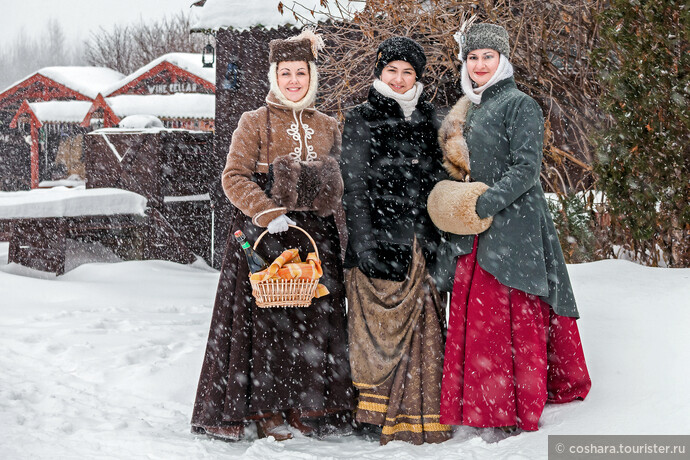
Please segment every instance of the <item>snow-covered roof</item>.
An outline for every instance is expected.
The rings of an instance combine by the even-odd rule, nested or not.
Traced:
[[[132,115],[153,115],[160,118],[215,118],[215,94],[180,93],[169,95],[123,95],[105,98],[108,105],[120,119]]]
[[[5,219],[59,217],[68,217],[90,215],[103,215],[130,214],[145,215],[147,199],[139,194],[126,190],[111,188],[102,188],[86,189],[82,187],[75,188],[57,187],[50,189],[36,189],[29,191],[7,192],[0,192],[0,218]]]
[[[65,86],[90,98],[95,98],[103,89],[111,86],[116,82],[122,79],[125,75],[112,69],[103,67],[75,66],[56,66],[42,68],[23,79],[14,83],[4,90],[3,92],[37,75],[41,75]]]
[[[107,96],[122,87],[135,80],[153,68],[166,61],[184,70],[215,85],[215,62],[213,67],[203,67],[202,59],[202,55],[197,53],[169,53],[159,57],[104,89],[102,94]]]
[[[28,103],[31,109],[41,123],[50,122],[55,122],[78,123],[83,120],[92,104],[92,101],[48,101],[42,102]]]
[[[191,11],[191,30],[216,30],[224,28],[243,30],[260,25],[269,29],[276,28],[288,24],[301,25],[301,22],[296,20],[292,12],[285,9],[282,15],[277,6],[282,2],[278,0],[254,0],[248,1],[244,0],[207,0],[203,6],[193,5]],[[295,11],[311,19],[311,14],[308,10],[323,11],[320,0],[304,0],[300,2],[283,1],[282,4],[295,6]],[[365,1],[357,2],[349,2],[341,1],[339,6],[347,8],[350,13],[363,9],[365,5]],[[338,15],[334,1],[328,1],[329,7],[334,14]],[[326,19],[323,15],[315,14],[315,20]]]

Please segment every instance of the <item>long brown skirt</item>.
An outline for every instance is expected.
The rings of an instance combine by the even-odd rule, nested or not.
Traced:
[[[443,442],[452,436],[451,426],[439,424],[441,382],[443,367],[443,338],[445,323],[441,298],[426,270],[421,250],[416,247],[408,281],[398,282],[367,278],[358,268],[351,269],[345,277],[349,303],[348,318],[353,382],[359,391],[356,421],[382,426],[381,445],[393,440],[401,440],[415,444]]]
[[[254,242],[264,229],[254,226],[246,215],[237,212],[230,227],[224,261],[221,271],[204,359],[191,421],[193,432],[203,432],[206,427],[226,427],[242,425],[246,421],[260,418],[265,413],[293,409],[314,414],[353,410],[354,406],[354,391],[351,380],[347,348],[347,324],[339,237],[333,216],[320,217],[310,212],[290,212],[289,216],[312,236],[318,248],[324,273],[321,281],[330,291],[329,295],[314,300],[309,307],[258,308],[251,293],[246,258],[232,234],[239,228],[246,234],[249,241]],[[314,251],[309,241],[300,231],[291,229],[283,233],[264,236],[256,250],[268,260],[278,256],[284,248],[297,247],[302,255]]]

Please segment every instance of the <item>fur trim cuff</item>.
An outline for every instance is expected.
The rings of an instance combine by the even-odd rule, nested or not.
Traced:
[[[277,208],[271,208],[258,213],[252,217],[252,223],[257,226],[262,227],[267,227],[268,223],[280,215],[288,213],[286,207],[279,207]]]
[[[470,235],[482,233],[489,228],[492,222],[492,216],[481,220],[476,212],[476,203],[478,198],[488,189],[487,185],[481,182],[470,182],[470,183],[445,180],[438,183],[430,193],[427,205],[429,214],[433,222],[440,230],[459,235]]]

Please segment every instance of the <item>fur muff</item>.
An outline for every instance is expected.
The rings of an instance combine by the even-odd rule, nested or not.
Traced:
[[[297,185],[301,170],[301,162],[293,160],[290,156],[283,156],[275,158],[272,165],[273,171],[273,183],[270,190],[271,195],[274,200],[279,206],[283,206],[291,210],[296,208],[298,194]]]
[[[470,165],[469,150],[464,137],[464,127],[467,115],[471,102],[468,97],[462,97],[454,106],[445,118],[439,131],[438,138],[439,142],[444,154],[444,167],[453,178],[464,181],[470,173]]]
[[[481,233],[488,229],[493,221],[492,216],[481,220],[476,212],[476,204],[478,197],[488,189],[487,185],[481,182],[460,182],[448,180],[444,180],[435,185],[429,196],[427,205],[428,212],[434,224],[443,231],[460,235],[472,235]]]
[[[324,157],[323,160],[316,161],[311,163],[323,163],[320,173],[321,181],[321,186],[316,196],[313,201],[312,205],[317,214],[322,217],[330,215],[336,212],[337,208],[341,206],[343,191],[344,193],[344,186],[338,162],[333,157]]]
[[[271,195],[278,206],[283,206],[290,210],[304,210],[315,211],[318,215],[323,217],[333,214],[341,202],[344,187],[338,163],[334,158],[328,157],[309,162],[297,161],[287,156],[276,158],[273,162],[273,183],[271,189]]]

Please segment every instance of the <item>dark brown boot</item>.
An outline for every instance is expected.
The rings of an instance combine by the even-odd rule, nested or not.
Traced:
[[[312,436],[316,434],[316,427],[304,423],[301,417],[300,411],[296,410],[289,410],[287,414],[287,421],[291,427],[295,428],[299,431],[305,436]]]
[[[293,437],[284,423],[282,413],[276,412],[263,419],[257,421],[257,433],[259,438],[263,438],[273,436],[276,441],[282,441],[290,439]]]
[[[202,427],[206,435],[212,438],[219,439],[225,441],[238,441],[242,439],[244,432],[244,426],[240,424],[236,425],[218,426],[210,426]]]

